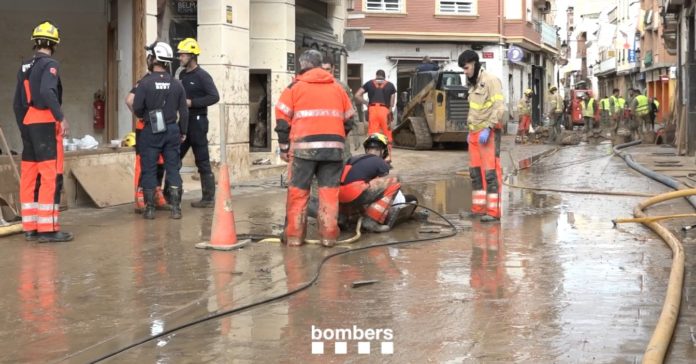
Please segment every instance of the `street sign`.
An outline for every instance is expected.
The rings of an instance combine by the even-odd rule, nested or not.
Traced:
[[[521,61],[524,57],[524,51],[520,48],[516,46],[512,45],[511,45],[508,50],[507,54],[508,60],[513,62],[517,62]]]

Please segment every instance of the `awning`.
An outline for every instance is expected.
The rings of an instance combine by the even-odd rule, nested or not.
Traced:
[[[390,60],[391,61],[414,61],[421,62],[425,56],[426,55],[419,55],[417,56],[387,56],[386,58]],[[440,56],[430,56],[428,57],[432,60],[431,61],[443,62],[450,61],[450,57]]]

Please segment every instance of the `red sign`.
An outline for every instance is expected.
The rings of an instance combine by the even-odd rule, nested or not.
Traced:
[[[665,74],[661,75],[660,74],[661,81],[669,81],[669,76]]]
[[[482,58],[487,59],[493,59],[494,57],[494,52],[482,52]]]

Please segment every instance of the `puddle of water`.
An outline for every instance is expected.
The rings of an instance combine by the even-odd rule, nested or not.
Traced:
[[[456,214],[463,210],[468,212],[471,207],[471,184],[470,179],[464,177],[456,176],[455,178],[444,180],[405,184],[402,187],[405,193],[415,195],[418,199],[419,203],[436,210],[448,214]]]

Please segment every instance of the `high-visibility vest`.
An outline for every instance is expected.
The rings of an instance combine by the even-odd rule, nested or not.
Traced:
[[[639,95],[635,97],[636,103],[636,107],[635,111],[637,115],[647,115],[649,112],[648,98],[644,95]]]
[[[583,117],[594,117],[594,98],[590,98],[588,102],[581,102],[582,112]]]
[[[604,97],[606,98],[601,99],[600,104],[600,109],[606,111],[611,111],[610,102],[609,98]]]
[[[659,110],[660,105],[659,101],[655,99],[654,102],[656,110]]]

